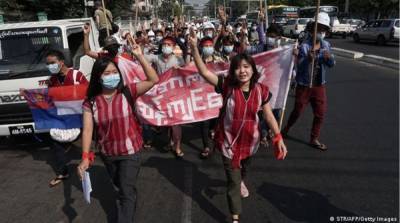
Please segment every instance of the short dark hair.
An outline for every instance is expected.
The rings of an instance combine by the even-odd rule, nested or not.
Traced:
[[[64,61],[65,60],[65,56],[64,55],[61,51],[53,49],[49,50],[46,54],[46,57],[50,56],[54,56],[55,57],[59,60],[62,61],[60,60]]]
[[[272,24],[268,27],[267,32],[268,34],[273,33],[278,34],[276,35],[280,35],[281,31],[280,33],[280,29],[279,25],[278,25],[274,23]]]
[[[239,86],[239,82],[236,77],[235,72],[235,71],[239,66],[242,60],[244,60],[250,64],[252,68],[253,72],[253,74],[250,80],[250,89],[253,89],[256,84],[257,83],[260,76],[260,74],[257,69],[256,66],[254,59],[249,55],[245,53],[241,53],[236,55],[231,59],[230,66],[228,73],[228,82],[230,86],[235,88]]]
[[[234,42],[234,37],[231,35],[225,35],[227,36],[223,36],[222,40],[222,44],[229,43],[234,44],[235,40]]]
[[[120,83],[118,84],[117,91],[121,91],[124,85],[123,79],[120,71],[117,65],[113,60],[112,58],[108,57],[100,57],[100,58],[96,60],[94,64],[91,72],[91,76],[89,84],[87,91],[87,97],[89,100],[93,100],[94,98],[102,93],[102,84],[101,75],[102,75],[104,71],[110,63],[114,64],[117,69],[120,76]]]

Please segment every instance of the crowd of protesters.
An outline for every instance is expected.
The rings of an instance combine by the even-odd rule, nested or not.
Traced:
[[[170,139],[167,146],[180,160],[185,156],[182,147],[182,126],[157,127],[140,123],[135,112],[135,100],[156,85],[160,75],[172,68],[182,67],[190,63],[195,64],[200,74],[207,82],[215,87],[215,91],[223,96],[223,104],[218,118],[202,121],[199,125],[203,146],[200,157],[206,158],[213,154],[215,147],[221,156],[227,179],[227,197],[232,223],[238,223],[242,208],[242,198],[250,196],[245,181],[249,165],[260,143],[269,144],[275,148],[277,159],[284,159],[288,153],[283,140],[306,106],[310,102],[314,112],[314,121],[309,144],[323,151],[328,147],[319,141],[320,130],[326,109],[326,70],[336,64],[330,50],[330,45],[324,38],[324,34],[330,27],[323,14],[319,17],[316,35],[316,43],[313,43],[314,32],[313,27],[309,30],[310,34],[293,52],[296,59],[297,81],[295,107],[281,135],[279,123],[282,111],[272,109],[269,103],[272,95],[267,86],[258,83],[260,74],[257,70],[253,55],[277,48],[285,44],[288,40],[281,36],[279,27],[272,23],[265,31],[265,16],[262,9],[259,13],[259,21],[254,23],[248,28],[246,23],[229,24],[223,7],[218,8],[220,23],[216,25],[210,22],[194,23],[187,22],[182,18],[175,17],[171,23],[160,23],[156,20],[150,25],[150,29],[142,29],[133,34],[128,31],[113,32],[111,27],[112,15],[98,4],[95,16],[99,33],[99,40],[102,50],[97,52],[90,48],[89,35],[93,28],[88,24],[83,27],[84,35],[83,44],[85,54],[97,60],[93,66],[86,99],[83,105],[82,160],[78,167],[78,174],[82,177],[93,161],[94,157],[91,145],[93,140],[113,184],[118,190],[118,222],[133,222],[137,196],[136,185],[140,164],[140,154],[143,149],[152,147],[155,139],[155,133],[166,130]],[[65,67],[62,54],[51,52],[47,58],[49,72],[56,74],[51,79],[52,86],[79,83],[88,84],[83,75]],[[143,67],[146,79],[137,83],[125,83],[118,65],[121,56]],[[63,156],[57,155],[59,166],[56,178],[50,183],[53,187],[69,176]],[[229,63],[228,75],[218,76],[207,68],[207,63]],[[54,151],[58,154],[65,145],[53,142]],[[313,80],[308,79],[312,69],[314,73]],[[315,60],[314,67],[310,70],[311,60]]]

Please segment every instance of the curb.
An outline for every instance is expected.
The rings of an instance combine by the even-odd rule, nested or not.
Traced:
[[[379,65],[395,69],[399,69],[399,60],[392,59],[384,57],[373,55],[366,55],[360,59],[362,60],[361,61],[377,65]]]
[[[334,48],[333,46],[332,50],[336,55],[356,60],[376,65],[387,67],[394,69],[399,69],[400,61],[398,60],[393,59],[375,55],[364,55],[364,53],[360,52],[347,50],[339,48]]]
[[[360,52],[347,50],[339,48],[332,47],[333,52],[337,55],[353,59],[359,59],[363,57],[364,55],[364,53]]]

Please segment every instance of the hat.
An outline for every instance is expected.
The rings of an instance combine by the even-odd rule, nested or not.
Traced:
[[[210,22],[207,22],[203,24],[203,29],[215,29],[214,25]]]
[[[328,14],[324,12],[320,12],[318,15],[318,24],[320,24],[328,27],[329,29],[330,27],[330,18]]]
[[[119,46],[119,44],[116,38],[112,36],[108,36],[104,41],[104,46],[109,46],[114,44],[118,44]]]

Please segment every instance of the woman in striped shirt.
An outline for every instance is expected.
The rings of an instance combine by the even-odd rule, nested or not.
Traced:
[[[259,121],[257,113],[260,108],[262,108],[265,120],[275,136],[273,140],[276,149],[275,154],[278,159],[284,159],[287,153],[287,150],[279,130],[278,125],[273,115],[269,102],[271,95],[267,86],[263,86],[257,82],[260,75],[257,70],[254,60],[246,54],[238,54],[232,58],[227,77],[219,76],[208,70],[201,57],[197,48],[197,39],[193,31],[191,31],[190,44],[195,62],[200,74],[211,84],[215,86],[217,93],[221,93],[223,97],[223,105],[216,128],[215,139],[216,146],[221,152],[228,183],[227,197],[233,223],[238,223],[241,210],[241,198],[249,195],[247,188],[243,182],[251,156],[255,154],[258,148],[260,140]]]
[[[91,78],[87,94],[87,98],[83,105],[82,160],[78,167],[78,172],[82,180],[84,173],[88,168],[94,158],[93,152],[90,152],[90,148],[93,132],[95,136],[96,147],[100,150],[101,157],[113,183],[118,190],[119,195],[117,204],[118,210],[118,220],[112,222],[133,222],[134,214],[136,203],[136,186],[137,177],[140,167],[140,153],[143,143],[141,128],[135,113],[134,102],[138,97],[151,89],[158,80],[157,74],[150,64],[145,58],[139,46],[134,42],[132,53],[141,64],[148,79],[138,83],[132,83],[124,85],[121,73],[112,58],[103,57],[96,60],[92,69]]]

